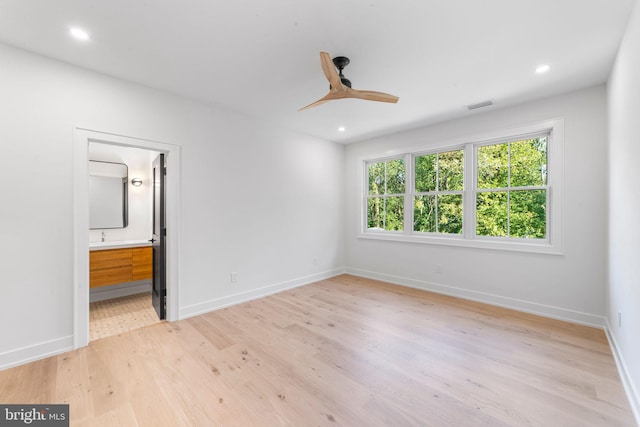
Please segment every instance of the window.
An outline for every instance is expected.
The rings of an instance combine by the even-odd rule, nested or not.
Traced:
[[[406,186],[404,159],[395,159],[379,162],[369,163],[367,168],[368,182],[367,213],[367,228],[370,230],[379,230],[402,231],[404,228],[404,206]]]
[[[463,227],[463,208],[464,162],[464,150],[459,150],[414,156],[415,183],[414,204],[413,231],[420,232],[461,234]]]
[[[468,142],[458,141],[441,145],[442,149],[427,151],[410,151],[394,157],[378,160],[364,160],[366,189],[363,206],[363,217],[365,224],[358,237],[421,243],[453,245],[561,254],[561,219],[563,120],[558,119],[505,132],[496,132]]]
[[[476,235],[481,236],[492,236],[539,239],[546,239],[547,232],[547,135],[523,140],[481,146],[477,147],[476,202]]]

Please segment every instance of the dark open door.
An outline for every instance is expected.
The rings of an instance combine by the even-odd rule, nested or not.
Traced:
[[[153,229],[152,234],[153,270],[153,282],[152,297],[153,305],[160,319],[166,319],[166,243],[165,191],[165,182],[166,174],[164,154],[159,154],[152,164],[153,170]]]

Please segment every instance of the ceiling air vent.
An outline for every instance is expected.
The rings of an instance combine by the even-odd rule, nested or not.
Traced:
[[[493,103],[491,100],[487,100],[489,101],[486,101],[471,105],[468,105],[467,108],[469,110],[473,110],[493,105]]]

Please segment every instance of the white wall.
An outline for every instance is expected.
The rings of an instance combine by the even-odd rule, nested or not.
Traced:
[[[341,215],[343,211],[343,147],[333,143],[274,129],[247,118],[232,114],[195,102],[97,74],[0,44],[1,77],[0,82],[0,139],[3,151],[0,161],[0,223],[2,227],[0,302],[0,368],[50,351],[55,353],[69,343],[73,328],[73,143],[74,126],[182,145],[181,206],[179,280],[179,307],[184,316],[234,300],[309,281],[338,272],[344,265]],[[239,283],[230,284],[230,271],[238,271]]]
[[[479,300],[588,324],[603,326],[605,310],[606,246],[606,193],[607,171],[605,87],[600,86],[503,110],[490,110],[462,119],[351,145],[346,148],[346,249],[348,270],[353,273]],[[564,153],[564,256],[548,255],[370,240],[357,238],[360,211],[361,159],[407,148],[438,146],[443,142],[526,125],[563,116],[565,128]],[[442,273],[436,273],[436,265],[442,265]]]
[[[624,366],[622,374],[630,394],[634,397],[632,401],[638,422],[640,422],[640,218],[640,38],[640,6],[636,6],[631,18],[608,83],[609,144],[609,263],[608,286],[608,316],[609,330],[618,352],[620,364]],[[622,317],[621,327],[618,321],[618,312]]]
[[[152,161],[158,153],[149,150],[92,142],[89,146],[89,159],[93,160],[126,164],[128,168],[128,225],[124,228],[90,230],[90,242],[100,242],[104,231],[106,242],[118,241],[147,240],[151,238],[152,194]],[[138,187],[131,185],[132,178],[140,178],[144,183]]]

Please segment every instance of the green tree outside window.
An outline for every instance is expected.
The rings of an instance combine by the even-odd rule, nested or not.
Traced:
[[[476,207],[476,234],[480,236],[492,236],[543,239],[547,236],[547,137],[535,138],[505,143],[481,146],[477,150],[477,180]]]
[[[462,212],[463,200],[462,194],[464,179],[464,149],[451,151],[415,156],[415,178],[414,219],[413,230],[420,232],[461,234],[463,227],[463,216]]]
[[[395,159],[368,164],[368,182],[369,184],[367,202],[367,229],[373,229],[395,231],[402,231],[404,228],[404,196],[406,189],[406,176],[404,159]]]

